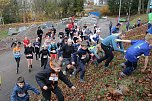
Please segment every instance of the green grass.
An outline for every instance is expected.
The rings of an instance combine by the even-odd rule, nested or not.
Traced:
[[[8,30],[1,30],[0,33],[0,41],[8,36],[8,34],[7,36]]]
[[[142,23],[147,22],[148,22],[148,14],[144,14],[140,15],[136,15],[131,17],[130,20],[130,25],[134,25],[132,24],[137,23],[137,21],[140,17]],[[125,24],[120,28],[123,30],[125,30],[126,25]]]

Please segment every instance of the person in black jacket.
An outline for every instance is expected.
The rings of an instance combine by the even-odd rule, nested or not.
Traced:
[[[45,70],[48,60],[49,55],[50,56],[49,52],[46,46],[42,46],[43,49],[40,51],[41,59],[41,68],[42,66]]]
[[[71,39],[68,39],[67,44],[64,45],[63,47],[59,50],[62,51],[63,63],[67,64],[62,67],[62,70],[65,76],[67,71],[71,69],[72,66],[72,64],[71,64],[71,55],[72,55],[72,53],[74,53],[75,50],[74,50],[74,46],[72,45],[72,40]],[[72,74],[72,71],[69,73]],[[69,65],[69,66],[68,65]],[[68,67],[67,66],[68,66]]]
[[[37,34],[37,35],[39,38],[40,44],[41,44],[43,33],[43,32],[40,27],[38,27]]]
[[[20,44],[21,46],[21,43],[16,37],[15,40],[12,42],[11,47],[12,48],[16,47],[17,44]]]
[[[33,53],[35,53],[34,50],[34,46],[33,48],[31,43],[29,43],[27,47],[25,49],[24,53],[26,56],[26,60],[27,58],[29,72],[31,72],[32,65],[33,57]]]
[[[66,26],[65,31],[65,33],[69,39],[70,30],[71,31],[68,27],[69,26]]]
[[[37,37],[35,42],[33,44],[34,48],[36,55],[35,53],[36,59],[37,61],[39,57],[40,60],[40,53],[39,55],[40,49],[40,44],[42,43],[39,42],[39,38]]]
[[[58,86],[58,81],[59,79],[65,83],[68,87],[75,90],[76,89],[70,81],[63,73],[60,69],[61,69],[60,64],[61,66],[61,62],[57,61],[59,62],[55,61],[51,61],[49,65],[47,65],[48,67],[42,71],[36,74],[35,79],[36,77],[36,80],[42,91],[42,95],[43,95],[45,101],[50,101],[51,99],[51,92],[52,92],[57,96],[58,100],[59,101],[64,101],[64,97],[61,90]]]

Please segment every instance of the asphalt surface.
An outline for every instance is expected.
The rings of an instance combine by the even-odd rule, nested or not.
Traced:
[[[20,64],[19,70],[19,74],[16,74],[16,63],[14,58],[13,57],[12,51],[11,49],[7,51],[1,52],[0,55],[0,75],[2,79],[2,84],[0,92],[0,101],[10,101],[10,96],[17,79],[18,76],[22,75],[25,79],[26,82],[36,87],[38,87],[38,86],[35,79],[35,74],[43,69],[40,66],[40,60],[36,60],[34,55],[33,64],[32,72],[30,73],[28,72],[27,63],[25,56],[23,52],[24,52],[24,51],[23,47],[21,52],[22,54]],[[101,20],[99,23],[99,25],[102,31],[102,35],[100,35],[104,38],[109,35],[109,26],[108,28],[109,21],[105,21]],[[113,23],[116,23],[113,18]]]

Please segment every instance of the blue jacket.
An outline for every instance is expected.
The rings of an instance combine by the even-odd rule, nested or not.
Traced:
[[[22,87],[24,88],[21,88],[16,84],[13,89],[11,96],[11,101],[29,101],[29,95],[27,91],[30,90],[31,90],[38,95],[41,93],[35,88],[36,87],[31,86],[27,83],[24,83],[26,84]]]
[[[119,39],[119,36],[114,34],[112,35],[111,35],[107,37],[104,39],[103,38],[102,44],[104,44],[104,45],[109,47],[113,47],[114,50],[117,51],[124,53],[124,48],[122,42],[117,43],[115,40],[115,39]],[[120,48],[118,48],[119,45]]]
[[[147,31],[147,33],[152,34],[152,25]]]

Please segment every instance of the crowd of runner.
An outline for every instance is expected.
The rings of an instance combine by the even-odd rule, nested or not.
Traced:
[[[125,33],[120,31],[119,29],[121,25],[120,23],[117,23],[116,26],[112,27],[112,22],[110,22],[109,31],[109,35],[105,39],[100,36],[105,33],[101,33],[101,29],[98,25],[94,24],[94,30],[89,29],[87,25],[81,26],[73,26],[72,28],[66,27],[64,31],[62,30],[57,31],[53,25],[47,33],[43,33],[43,31],[39,26],[37,32],[37,37],[33,43],[26,36],[23,41],[24,49],[24,53],[28,63],[27,67],[29,72],[32,72],[33,65],[32,63],[34,56],[37,61],[41,61],[40,67],[44,68],[38,73],[37,73],[35,77],[37,82],[41,89],[43,97],[44,97],[44,101],[50,101],[51,95],[51,91],[57,95],[58,101],[65,101],[61,90],[58,86],[58,79],[64,82],[69,88],[76,89],[76,87],[71,83],[67,77],[75,77],[76,80],[79,73],[79,79],[80,83],[85,83],[85,72],[88,66],[93,63],[96,69],[101,62],[105,61],[103,68],[106,70],[109,69],[109,65],[114,57],[113,51],[119,52],[126,58],[126,62],[121,64],[123,68],[122,72],[119,73],[119,77],[122,78],[133,73],[133,72],[137,67],[139,56],[144,55],[145,57],[145,63],[143,71],[147,68],[148,60],[148,56],[150,55],[150,51],[152,47],[152,31],[147,32],[142,40],[124,40],[125,36]],[[23,77],[19,77],[11,95],[11,101],[29,101],[29,96],[26,90],[32,90],[38,95],[41,93],[37,89],[33,87],[28,84],[26,84]],[[16,61],[17,65],[16,73],[18,74],[20,70],[20,58],[25,58],[21,56],[21,44],[23,43],[16,40],[12,45],[14,57]],[[131,43],[131,46],[125,50],[123,46],[123,42]]]

